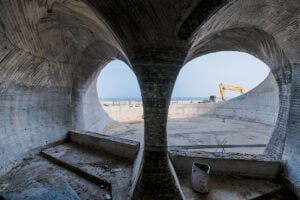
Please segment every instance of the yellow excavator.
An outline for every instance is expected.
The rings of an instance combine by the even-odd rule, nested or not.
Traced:
[[[226,100],[225,90],[229,90],[241,92],[239,93],[244,94],[246,93],[246,90],[244,88],[236,86],[225,86],[221,83],[219,84],[220,92],[221,96],[223,101],[227,101]]]

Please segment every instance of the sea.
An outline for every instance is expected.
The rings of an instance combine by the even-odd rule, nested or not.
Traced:
[[[115,97],[113,98],[100,98],[100,101],[108,101],[106,102],[115,101],[140,101],[142,100],[141,97]],[[189,100],[196,101],[202,101],[207,100],[210,98],[208,97],[173,97],[172,96],[171,101],[191,101]]]

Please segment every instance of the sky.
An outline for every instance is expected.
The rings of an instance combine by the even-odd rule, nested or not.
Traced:
[[[223,83],[223,85],[239,86],[244,88],[249,91],[261,83],[266,78],[270,71],[268,66],[258,59],[246,53],[226,51],[208,54],[194,59],[187,63],[181,70],[177,78],[173,91],[172,97],[208,97],[211,95],[215,95],[220,98],[219,87],[219,83]],[[123,61],[115,60],[106,65],[99,75],[97,85],[98,95],[101,99],[106,98],[140,98],[141,96],[140,91],[136,77],[131,69]],[[238,92],[226,91],[226,97],[235,97],[240,95]]]

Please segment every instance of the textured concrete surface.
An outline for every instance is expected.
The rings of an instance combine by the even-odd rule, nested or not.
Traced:
[[[34,156],[29,159],[25,160],[4,176],[0,177],[0,195],[2,195],[9,200],[13,200],[18,198],[23,199],[62,199],[66,199],[71,198],[72,189],[77,193],[73,197],[79,196],[80,199],[105,200],[106,194],[111,193],[110,189],[102,185],[95,184],[59,166],[54,164],[39,156]],[[52,198],[46,192],[52,192],[52,197],[56,195],[61,194],[58,198]],[[65,186],[66,191],[64,189],[60,186]],[[42,198],[38,195],[44,195]],[[54,190],[58,190],[55,193]]]
[[[116,156],[124,157],[130,160],[134,161],[138,152],[140,148],[140,143],[135,141],[113,137],[109,137],[106,135],[104,135],[92,132],[80,131],[82,132],[76,131],[71,131],[68,136],[72,142],[76,143],[89,148],[97,149],[97,150],[106,152]]]
[[[252,122],[256,122],[271,125],[276,125],[279,109],[279,92],[277,84],[274,76],[270,73],[263,82],[253,89],[245,94],[219,105],[211,110],[204,114],[204,116],[211,116],[223,118],[235,119],[247,121]]]
[[[298,81],[300,76],[299,65],[295,65],[293,68],[292,82],[292,86],[291,90],[293,91],[291,95],[291,107],[289,115],[289,121],[287,129],[287,138],[285,142],[285,149],[283,159],[286,167],[284,173],[287,179],[291,183],[292,189],[297,195],[300,199],[300,176],[299,171],[300,161],[299,157],[300,149],[300,142],[299,131],[300,125],[297,119],[299,119],[299,114],[298,109],[300,109],[299,95],[300,84]]]
[[[73,143],[66,143],[46,149],[42,153],[43,157],[37,156],[25,160],[10,172],[0,179],[0,195],[2,195],[7,199],[40,199],[42,194],[44,199],[96,199],[106,199],[108,195],[117,200],[128,199],[128,190],[131,184],[130,180],[133,168],[132,163],[125,158],[117,157],[101,151],[84,147]],[[246,199],[267,194],[272,191],[283,186],[278,180],[277,183],[271,180],[264,180],[240,177],[229,177],[211,175],[209,187],[210,191],[209,195],[201,196],[190,189],[190,176],[191,168],[189,168],[187,173],[183,173],[179,172],[180,178],[180,184],[187,199],[235,199],[233,198]],[[247,166],[256,165],[260,170],[261,166],[257,164],[256,159],[249,159]],[[185,156],[186,162],[194,161],[190,156]],[[217,173],[213,165],[213,174]],[[269,165],[277,165],[270,161]],[[175,153],[171,153],[173,160]],[[218,158],[222,160],[226,162],[226,159]],[[50,159],[49,163],[45,158]],[[276,161],[278,166],[280,162]],[[175,166],[178,164],[176,160]],[[240,168],[239,164],[236,168]]]
[[[195,192],[191,189],[191,185],[190,180],[182,177],[180,179],[181,185],[187,200],[195,200],[199,199],[208,200],[244,200],[255,199],[263,194],[271,192],[281,187],[280,185],[275,183],[271,181],[265,180],[242,179],[230,177],[222,176],[224,177],[214,176],[210,176],[209,183],[209,193],[206,195],[201,195]]]
[[[18,185],[12,185],[9,187],[5,188],[6,192],[1,195],[8,200],[41,200],[39,199],[48,200],[56,199],[59,200],[80,200],[79,196],[76,193],[71,187],[64,179],[57,176],[54,176],[50,178],[42,178],[37,180],[31,179],[27,180],[23,182]]]
[[[66,138],[66,132],[71,126],[71,121],[69,116],[70,112],[70,98],[64,94],[66,91],[47,89],[44,91],[40,89],[36,89],[30,90],[25,88],[21,89],[6,91],[5,93],[1,93],[0,98],[1,103],[0,106],[0,149],[1,155],[0,170],[0,174],[3,174],[17,164],[26,154],[26,152]]]
[[[0,134],[1,142],[1,175],[10,169],[29,151],[64,138],[68,129],[81,129],[100,132],[105,128],[105,124],[111,120],[98,105],[95,88],[95,79],[106,63],[115,58],[123,60],[131,67],[137,76],[142,92],[145,115],[145,125],[144,152],[140,175],[134,193],[135,199],[143,196],[144,199],[184,199],[176,180],[176,176],[171,170],[167,156],[166,124],[169,102],[173,86],[179,71],[189,60],[208,53],[224,50],[234,50],[249,53],[264,61],[270,68],[278,86],[279,94],[279,110],[275,128],[265,153],[279,160],[284,158],[286,162],[286,176],[299,194],[300,189],[299,180],[299,120],[298,116],[299,86],[298,70],[300,61],[299,12],[300,4],[298,0],[279,1],[275,0],[189,0],[175,1],[171,0],[159,1],[85,0],[79,1],[65,0],[33,0],[29,1],[9,0],[0,0],[0,80],[1,130]]]
[[[275,161],[271,159],[265,155],[252,155],[240,153],[212,152],[214,153],[199,151],[189,150],[182,148],[178,148],[170,151],[170,156],[175,168],[177,173],[182,176],[186,177],[190,177],[193,163],[194,162],[206,163],[210,165],[212,174],[219,175],[239,176],[253,178],[271,179],[275,179],[280,175],[282,165],[279,161]]]
[[[85,148],[73,143],[67,143],[55,147],[44,150],[42,153],[48,157],[50,157],[54,162],[57,161],[64,166],[65,166],[75,172],[89,178],[99,184],[108,185],[111,187],[111,192],[112,198],[116,200],[121,199],[126,199],[129,193],[130,182],[132,173],[132,162],[126,158],[114,156],[114,155],[101,151],[96,151],[92,149]]]

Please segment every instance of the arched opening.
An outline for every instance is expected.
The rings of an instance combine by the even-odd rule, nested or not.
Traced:
[[[103,109],[113,121],[104,128],[103,133],[104,134],[130,139],[136,140],[140,140],[143,134],[142,130],[143,126],[143,109],[140,90],[136,76],[133,71],[129,68],[127,64],[122,61],[118,60],[113,60],[106,65],[101,71],[97,79],[97,93],[99,102]],[[131,132],[135,132],[138,131],[137,137],[131,137]],[[133,130],[130,126],[138,126],[138,130]]]
[[[246,89],[247,92],[259,85],[268,75],[270,71],[269,67],[264,63],[250,54],[234,51],[223,51],[221,52],[211,53],[194,59],[185,64],[181,70],[178,76],[173,90],[172,99],[180,99],[180,97],[184,97],[202,100],[209,100],[209,96],[215,95],[219,101],[222,100],[220,95],[219,84],[222,83],[225,85],[239,86]],[[226,90],[226,100],[228,100],[241,95],[239,91]]]
[[[279,93],[277,84],[267,65],[250,54],[233,51],[224,51],[204,55],[192,60],[185,65],[180,72],[173,90],[172,100],[169,108],[168,125],[168,146],[173,147],[183,146],[186,148],[209,152],[263,154],[275,127],[279,108]],[[220,83],[231,86],[239,87],[247,90],[246,94],[241,94],[239,90],[235,91],[225,90],[227,99],[223,102],[219,86]]]
[[[289,94],[291,77],[291,64],[285,53],[273,36],[270,35],[266,32],[260,29],[248,27],[237,27],[235,28],[221,28],[212,33],[208,34],[197,35],[186,59],[186,62],[196,57],[209,53],[221,51],[236,51],[245,52],[258,58],[268,65],[271,71],[271,78],[273,75],[276,82],[272,84],[278,85],[279,95],[279,106],[278,115],[275,128],[264,153],[270,158],[277,159],[281,159],[284,148],[284,142],[286,138],[289,108],[289,102],[290,98]]]

